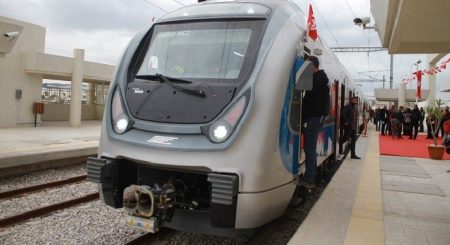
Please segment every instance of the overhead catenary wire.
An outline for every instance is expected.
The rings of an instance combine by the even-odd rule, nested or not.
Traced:
[[[167,10],[166,10],[159,6],[153,3],[148,0],[143,0],[144,2],[153,6],[161,10],[166,13],[169,11]]]
[[[395,70],[399,71],[398,70],[398,68],[402,63],[404,56],[405,55],[401,55],[400,58],[400,59],[395,66]]]
[[[187,5],[180,2],[177,0],[171,0],[183,6],[185,6]]]

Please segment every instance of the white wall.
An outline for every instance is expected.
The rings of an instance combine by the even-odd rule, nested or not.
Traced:
[[[42,78],[71,81],[73,65],[73,58],[54,55],[45,54],[45,36],[46,32],[44,27],[0,16],[0,30],[13,26],[17,28],[23,27],[18,38],[14,39],[15,43],[10,53],[0,57],[0,127],[5,127],[16,126],[22,124],[34,124],[33,103],[41,101]],[[85,71],[82,78],[86,82],[100,82],[109,83],[114,70],[114,66],[84,61],[83,66]],[[55,106],[49,105],[45,115],[41,118],[44,120],[68,120],[68,116],[69,110],[64,109],[67,105]],[[103,115],[103,106],[96,105],[96,106],[87,107],[83,106],[82,113],[82,120],[86,120],[101,119]],[[22,99],[15,98],[16,90],[22,90]],[[0,43],[4,43],[8,41],[3,35],[0,35]],[[9,42],[9,47],[13,44]]]
[[[41,117],[42,122],[49,121],[68,121],[69,119],[70,108],[70,104],[44,104],[44,113]],[[93,104],[89,105],[82,105],[81,110],[81,120],[102,120],[104,107],[103,105],[96,105]]]
[[[40,26],[18,21],[0,16],[0,23],[10,23],[22,26],[24,27],[14,47],[11,52],[0,59],[0,127],[15,126],[18,124],[30,124],[34,123],[34,114],[32,113],[33,103],[42,101],[40,97],[42,82],[42,75],[36,74],[28,74],[24,72],[24,52],[44,52],[45,44],[45,28]],[[22,89],[22,99],[16,101],[15,94],[16,89]]]

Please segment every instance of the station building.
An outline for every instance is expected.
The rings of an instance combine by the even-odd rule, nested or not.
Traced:
[[[23,125],[30,125],[44,121],[69,121],[71,126],[79,126],[82,120],[102,120],[104,105],[104,97],[113,74],[114,66],[105,64],[84,61],[84,49],[74,49],[72,57],[59,56],[45,53],[45,40],[46,32],[45,27],[0,16],[0,127],[11,127]],[[43,79],[70,81],[70,88],[65,91],[59,90],[58,100],[54,101],[55,97],[49,98],[50,94],[42,94]],[[44,106],[44,114],[35,116],[34,109],[35,103],[41,103],[47,101]]]
[[[448,55],[450,48],[450,26],[447,24],[450,20],[450,15],[447,14],[450,7],[450,1],[443,0],[435,1],[431,4],[429,1],[415,0],[402,1],[400,0],[371,0],[370,3],[371,12],[375,23],[373,27],[378,34],[383,48],[387,48],[389,54],[427,54],[426,67],[430,70],[436,67],[441,59]],[[396,102],[400,105],[404,105],[408,102],[416,102],[416,89],[406,89],[406,84],[402,84],[396,89],[375,89],[375,95],[378,101],[387,101]],[[436,86],[437,74],[432,74],[427,76],[428,90],[423,90],[422,98],[426,99],[427,105],[434,105],[436,98]],[[441,92],[446,92],[450,91],[450,83],[445,83]]]

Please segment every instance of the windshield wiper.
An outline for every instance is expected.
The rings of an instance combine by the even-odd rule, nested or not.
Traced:
[[[207,94],[203,91],[199,89],[185,87],[178,85],[173,84],[176,83],[192,84],[192,81],[185,80],[177,78],[168,77],[161,74],[156,73],[155,75],[137,75],[136,78],[141,79],[157,79],[162,83],[166,83],[174,89],[181,92],[195,96],[205,98]]]
[[[151,75],[136,75],[136,78],[140,79],[151,80],[158,79],[156,80],[162,81],[164,76],[166,79],[170,79],[170,82],[175,83],[179,83],[190,84],[193,82],[191,81],[190,81],[178,78],[171,77],[156,73],[157,74]]]

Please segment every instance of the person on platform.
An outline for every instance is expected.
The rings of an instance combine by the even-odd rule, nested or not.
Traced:
[[[302,116],[304,124],[304,137],[305,165],[306,168],[304,178],[299,179],[299,184],[312,189],[315,185],[317,173],[317,161],[316,150],[319,131],[320,131],[323,125],[325,118],[329,113],[330,97],[329,81],[325,72],[319,69],[320,64],[318,58],[310,55],[309,60],[312,64],[313,80],[313,89],[305,92],[303,103],[303,112]]]
[[[409,136],[409,139],[412,139],[412,126],[413,128],[411,109],[407,107],[403,114],[403,135],[408,136]]]
[[[370,114],[369,110],[365,104],[364,106],[363,115],[364,113],[363,118],[364,128],[362,133],[363,137],[367,137],[368,123],[370,118]]]
[[[416,139],[418,134],[419,128],[419,123],[421,119],[421,115],[420,110],[419,110],[417,105],[414,105],[414,106],[413,110],[411,110],[412,128],[412,133],[410,139],[412,136],[412,139]]]
[[[391,124],[391,120],[393,113],[397,113],[397,112],[394,105],[392,105],[387,111],[386,129],[386,133],[390,135],[392,135]]]
[[[344,129],[345,135],[350,136],[350,141],[351,159],[361,159],[361,158],[357,156],[355,150],[356,142],[357,136],[356,138],[356,133],[358,126],[358,112],[357,108],[358,100],[358,96],[357,98],[356,96],[351,98],[350,103],[345,106],[342,111],[342,118]],[[347,138],[349,137],[344,137]]]
[[[424,107],[420,107],[420,111],[419,109],[420,113],[419,126],[419,132],[424,132],[424,126],[423,122],[425,119],[425,112],[423,108]]]
[[[442,138],[444,138],[446,135],[444,128],[444,123],[448,120],[450,119],[450,111],[448,106],[446,106],[442,114],[441,119],[440,125],[439,130],[440,128]]]
[[[402,106],[400,106],[398,111],[397,114],[397,118],[400,122],[400,126],[399,130],[400,134],[400,138],[402,138],[402,136],[401,135],[405,133],[403,132],[404,126],[404,107]],[[393,108],[395,108],[394,105]]]
[[[380,127],[381,118],[380,120],[381,114],[381,109],[378,107],[375,111],[374,123],[376,127],[376,131],[381,131],[381,125]]]
[[[380,111],[381,130],[381,135],[385,135],[386,133],[386,129],[388,119],[389,121],[389,116],[387,108],[387,106],[384,106]]]

